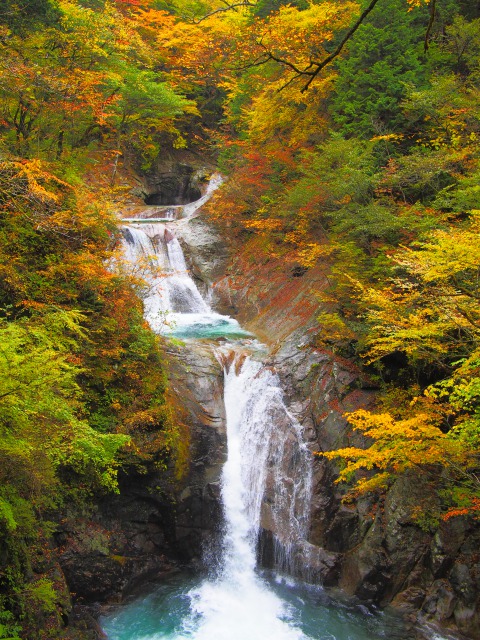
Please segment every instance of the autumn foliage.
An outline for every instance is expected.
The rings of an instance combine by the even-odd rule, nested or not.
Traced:
[[[166,35],[159,40],[167,55],[175,49],[179,72],[192,83],[195,64],[202,70],[195,80],[197,88],[215,83],[223,89],[225,116],[222,129],[213,134],[221,148],[220,161],[229,179],[210,207],[212,218],[237,238],[246,261],[283,260],[286,273],[299,273],[321,262],[329,267],[329,288],[319,293],[317,346],[335,354],[357,358],[379,389],[379,411],[348,415],[352,427],[364,435],[362,447],[349,447],[323,454],[341,463],[340,480],[353,483],[354,492],[384,491],[398,475],[412,469],[428,475],[441,493],[444,517],[478,512],[479,425],[478,366],[479,335],[478,244],[479,37],[477,13],[461,1],[433,12],[427,3],[384,0],[375,7],[342,50],[306,90],[303,72],[330,53],[359,15],[360,7],[353,3],[295,3],[288,5],[263,3],[227,12],[215,9],[197,24],[176,23],[181,37]]]
[[[467,0],[380,0],[352,32],[367,3],[305,0],[233,3],[181,0],[4,0],[0,7],[0,397],[1,461],[0,526],[4,554],[0,568],[0,637],[18,638],[22,627],[33,637],[50,637],[38,630],[49,615],[51,628],[60,626],[54,586],[48,581],[31,583],[28,567],[46,521],[70,497],[78,504],[115,487],[119,464],[164,467],[185,456],[185,445],[165,377],[162,346],[145,324],[134,284],[116,269],[118,231],[112,203],[120,169],[152,170],[160,157],[183,148],[215,156],[227,180],[212,202],[210,215],[240,249],[237,264],[274,262],[289,277],[298,277],[320,263],[328,274],[328,288],[318,293],[318,329],[314,345],[328,354],[356,359],[378,391],[378,410],[357,412],[346,416],[362,443],[321,454],[339,463],[339,477],[356,495],[368,491],[384,492],[402,472],[427,474],[442,500],[441,517],[479,516],[480,360],[478,163],[480,50],[478,7]],[[325,59],[331,60],[304,90],[312,72]],[[29,610],[44,612],[34,620]]]

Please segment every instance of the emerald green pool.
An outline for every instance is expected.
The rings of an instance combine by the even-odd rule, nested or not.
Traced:
[[[231,317],[213,313],[199,313],[179,314],[173,313],[168,316],[169,325],[164,332],[165,335],[181,339],[214,339],[223,337],[231,339],[239,339],[252,337],[251,333],[243,329],[237,321]]]
[[[384,614],[375,613],[362,606],[335,600],[320,588],[300,584],[290,579],[279,579],[271,575],[263,574],[257,577],[258,588],[274,594],[282,609],[281,620],[284,630],[272,629],[272,635],[263,627],[265,610],[251,609],[251,602],[247,601],[242,615],[241,593],[237,594],[240,611],[223,610],[226,624],[231,615],[231,621],[227,637],[224,629],[208,636],[210,640],[227,640],[231,638],[247,640],[281,640],[282,637],[317,640],[409,640],[413,637],[402,621]],[[178,574],[157,587],[149,594],[113,611],[100,620],[109,640],[183,640],[207,637],[201,634],[201,612],[195,610],[195,603],[201,595],[203,583],[199,578]],[[210,597],[217,598],[214,580]],[[256,626],[258,622],[258,635],[252,635]]]

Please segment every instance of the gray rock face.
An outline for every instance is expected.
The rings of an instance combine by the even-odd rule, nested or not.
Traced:
[[[174,570],[176,565],[173,544],[173,519],[172,504],[158,488],[158,479],[153,473],[148,477],[124,477],[120,479],[121,493],[99,504],[95,512],[81,520],[64,520],[56,538],[61,549],[60,563],[71,591],[79,602],[87,603],[119,600],[139,587],[145,580],[156,579]]]
[[[214,306],[220,313],[232,314],[233,308],[219,299],[211,285],[223,276],[229,255],[224,240],[199,216],[186,220],[180,220],[176,222],[176,229],[192,276],[204,296],[211,298]]]
[[[57,544],[61,550],[60,563],[71,591],[79,603],[117,602],[140,588],[147,581],[156,581],[183,565],[201,562],[207,542],[212,543],[219,530],[221,511],[219,492],[219,479],[225,455],[225,421],[223,403],[223,370],[210,348],[199,344],[172,350],[170,354],[171,368],[170,374],[173,391],[182,402],[185,420],[190,429],[191,465],[180,485],[167,473],[153,469],[145,475],[128,469],[119,479],[120,495],[112,496],[100,503],[93,514],[81,521],[65,519],[57,535]]]
[[[213,548],[216,536],[219,532],[222,509],[220,498],[220,477],[226,454],[225,413],[223,401],[223,368],[216,358],[210,345],[204,345],[191,341],[184,346],[170,352],[172,386],[186,413],[186,419],[190,429],[191,450],[190,454],[191,462],[187,476],[183,481],[178,494],[175,515],[176,550],[185,561],[200,560],[208,542]]]
[[[185,160],[173,159],[157,165],[154,171],[144,177],[142,186],[135,189],[134,195],[140,198],[148,205],[162,206],[187,204],[199,199],[202,194],[202,190],[208,171],[205,167],[199,167],[196,162],[191,163]]]

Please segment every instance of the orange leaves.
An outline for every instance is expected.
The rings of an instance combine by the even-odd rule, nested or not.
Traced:
[[[166,61],[173,73],[171,80],[181,86],[186,84],[221,83],[232,81],[233,77],[230,67],[235,64],[234,60],[237,43],[242,30],[242,22],[237,13],[232,12],[221,16],[212,16],[200,24],[195,24],[172,20],[157,32],[157,43],[160,53]]]
[[[453,507],[448,510],[443,516],[443,520],[445,521],[449,520],[454,517],[465,516],[472,516],[479,521],[480,517],[480,498],[476,497],[472,497],[467,494],[463,494],[462,498],[465,503],[466,501],[466,506],[458,507]]]
[[[68,184],[43,169],[42,163],[38,160],[25,160],[20,162],[16,161],[6,161],[0,162],[0,197],[3,207],[19,208],[27,215],[34,216],[40,222],[40,214],[44,212],[46,208],[56,208],[60,201],[71,188]]]
[[[249,220],[245,221],[245,226],[246,228],[264,232],[279,231],[282,227],[282,223],[278,219],[272,218],[263,218],[258,220]]]

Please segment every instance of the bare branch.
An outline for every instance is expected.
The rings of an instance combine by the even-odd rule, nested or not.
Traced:
[[[428,51],[429,45],[429,41],[428,43],[429,38],[433,25],[436,14],[436,0],[432,0],[430,12],[430,17],[425,36],[424,45],[424,52],[426,53]]]
[[[335,50],[320,63],[315,63],[317,68],[312,72],[307,72],[303,74],[311,76],[301,91],[303,92],[307,90],[311,83],[321,70],[336,58],[340,53],[345,45],[355,33],[367,16],[373,9],[375,7],[379,0],[372,0],[366,9],[365,9],[356,22],[347,33]]]
[[[287,82],[286,87],[299,77],[309,76],[309,80],[301,90],[302,93],[306,91],[312,82],[319,73],[324,68],[338,56],[345,45],[352,37],[368,15],[372,11],[380,0],[371,0],[370,4],[362,13],[354,24],[349,30],[334,51],[327,56],[323,61],[315,61],[311,60],[307,67],[301,69],[291,62],[285,59],[276,56],[268,50],[262,42],[256,43],[265,49],[265,58],[258,58],[254,64],[249,66],[258,66],[265,64],[269,61],[274,61],[288,67],[294,71],[296,75]],[[248,0],[245,4],[249,4]],[[228,10],[228,8],[222,10]]]
[[[320,63],[312,62],[303,70],[299,69],[296,65],[284,59],[277,57],[267,50],[266,46],[263,43],[259,42],[257,44],[261,46],[265,49],[265,59],[263,63],[265,63],[271,60],[284,65],[292,69],[298,76],[305,75],[310,75],[309,69],[314,66]]]

